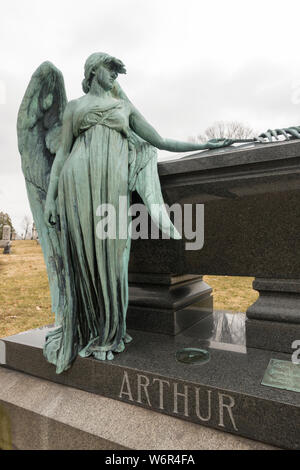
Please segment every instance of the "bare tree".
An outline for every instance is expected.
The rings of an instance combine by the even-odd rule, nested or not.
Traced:
[[[247,139],[251,138],[255,136],[253,129],[242,123],[237,121],[227,121],[229,122],[221,121],[217,121],[212,125],[205,130],[204,134],[199,135],[192,140],[200,142],[205,142],[212,139],[224,138],[237,139]]]
[[[22,227],[24,230],[23,240],[26,240],[28,234],[30,229],[30,227],[32,223],[31,218],[27,215],[25,215],[22,222]]]

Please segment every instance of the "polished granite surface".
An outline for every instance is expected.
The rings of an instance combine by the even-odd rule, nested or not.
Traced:
[[[206,347],[216,349],[231,351],[246,354],[245,323],[245,313],[234,313],[227,311],[215,311],[212,315],[208,315],[199,322],[175,337],[131,330],[133,337],[138,337],[145,335],[154,342],[167,341],[169,346],[172,342],[175,346],[182,347],[197,347],[200,343]],[[39,348],[42,348],[47,333],[56,327],[52,325],[51,325],[27,331],[8,337],[2,339],[7,341]],[[133,346],[128,344],[127,348]]]
[[[98,361],[92,358],[77,358],[72,367],[67,371],[59,375],[55,374],[55,367],[44,360],[42,350],[45,336],[51,326],[30,331],[0,340],[0,361],[5,367],[48,380],[149,409],[179,418],[285,448],[300,449],[300,393],[280,389],[262,385],[263,378],[271,359],[291,361],[291,355],[258,349],[245,348],[245,315],[219,311],[202,319],[199,323],[174,337],[161,334],[130,330],[133,340],[122,354],[116,355],[114,361]],[[176,354],[184,348],[194,348],[209,350],[209,362],[193,364],[180,363],[176,359]]]
[[[175,337],[164,335],[131,330],[133,341],[126,348],[126,352],[115,356],[115,360],[103,362],[90,358],[83,359],[78,357],[72,369],[60,376],[54,376],[55,369],[41,357],[42,362],[47,370],[51,371],[54,379],[58,379],[72,375],[72,370],[77,363],[94,363],[96,367],[123,367],[136,369],[141,371],[180,379],[208,386],[221,386],[226,389],[266,398],[300,404],[300,394],[293,393],[260,386],[263,376],[271,358],[286,360],[291,360],[290,355],[255,349],[246,348],[245,341],[245,314],[217,311],[202,320],[197,324]],[[5,345],[14,344],[24,352],[21,345],[39,350],[43,347],[45,336],[52,326],[37,329],[18,334],[4,339]],[[176,362],[176,353],[183,348],[201,348],[210,350],[210,361],[205,364],[184,364]],[[26,363],[26,371],[35,375],[33,370],[28,370],[29,364]],[[24,364],[19,363],[18,368],[23,371]],[[10,367],[8,355],[5,364]]]

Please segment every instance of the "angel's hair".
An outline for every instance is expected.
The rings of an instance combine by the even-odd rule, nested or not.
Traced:
[[[84,72],[84,79],[82,82],[82,87],[85,94],[89,92],[92,81],[95,71],[99,67],[100,63],[108,66],[119,74],[125,74],[126,72],[125,66],[122,61],[105,53],[94,53],[88,57],[85,63]]]

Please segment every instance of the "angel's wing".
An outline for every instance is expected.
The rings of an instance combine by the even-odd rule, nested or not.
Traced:
[[[44,62],[38,68],[32,77],[26,91],[19,110],[17,123],[18,145],[22,160],[22,169],[24,174],[30,206],[37,229],[45,260],[49,280],[52,303],[52,309],[56,316],[56,323],[60,324],[60,316],[64,299],[64,291],[63,268],[58,235],[56,229],[48,228],[44,221],[44,207],[48,188],[51,169],[55,155],[60,143],[63,115],[67,102],[63,77],[60,71],[50,62]]]
[[[152,219],[163,233],[175,239],[180,239],[182,238],[170,219],[164,203],[157,167],[157,149],[141,138],[130,129],[129,141],[131,145],[131,149],[129,153],[129,188],[131,191],[136,190],[142,199]],[[115,95],[120,98],[125,100],[130,101],[118,83],[116,82],[114,90]]]

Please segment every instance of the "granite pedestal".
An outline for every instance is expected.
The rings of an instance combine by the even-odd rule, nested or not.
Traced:
[[[247,311],[247,320],[246,324],[247,338],[247,345],[250,347],[266,349],[267,350],[280,351],[292,354],[294,350],[292,346],[295,341],[300,340],[300,279],[256,279],[253,283],[253,288],[259,292],[259,298]]]
[[[202,276],[190,275],[180,276],[176,276],[168,274],[157,274],[129,273],[129,294],[130,302],[127,315],[127,327],[144,331],[164,333],[171,335],[175,335],[188,328],[200,320],[213,312],[213,307],[212,288],[203,281]]]
[[[243,437],[282,448],[300,449],[300,394],[261,385],[267,367],[271,359],[291,360],[289,355],[245,347],[245,315],[220,312],[215,312],[176,336],[158,334],[132,330],[133,341],[127,348],[126,352],[116,356],[114,360],[103,362],[88,358],[77,358],[72,368],[63,374],[56,375],[54,367],[46,362],[42,353],[42,347],[48,328],[34,330],[3,339],[1,345],[1,360],[6,371],[14,370],[43,379],[47,389],[49,381],[122,402],[132,406],[132,417],[140,406],[153,413],[160,413],[238,436]],[[184,347],[207,348],[210,353],[210,361],[205,364],[189,365],[177,362],[175,353]],[[167,438],[171,443],[173,430],[169,429]],[[201,449],[203,444],[199,441],[197,445]],[[57,407],[62,399],[58,398]]]
[[[159,279],[160,274],[164,276],[208,275],[250,276],[256,278],[254,286],[260,293],[259,301],[247,310],[248,319],[246,333],[249,346],[257,348],[291,353],[291,339],[300,339],[300,305],[299,301],[300,263],[300,165],[300,141],[294,141],[251,145],[199,153],[179,159],[159,163],[159,173],[165,201],[169,204],[204,204],[204,247],[197,251],[188,251],[185,246],[186,240],[137,240],[132,242],[130,270],[136,278],[140,275]],[[154,281],[156,293],[160,286]],[[129,305],[134,306],[134,295]],[[147,284],[145,296],[151,287]],[[138,291],[141,297],[143,285]]]
[[[196,450],[270,450],[272,446],[199,425],[138,407],[133,410],[131,405],[87,392],[40,379],[15,371],[0,368],[0,415],[4,426],[0,426],[0,449],[37,450],[112,450],[117,454],[122,450],[181,450],[185,451]]]

